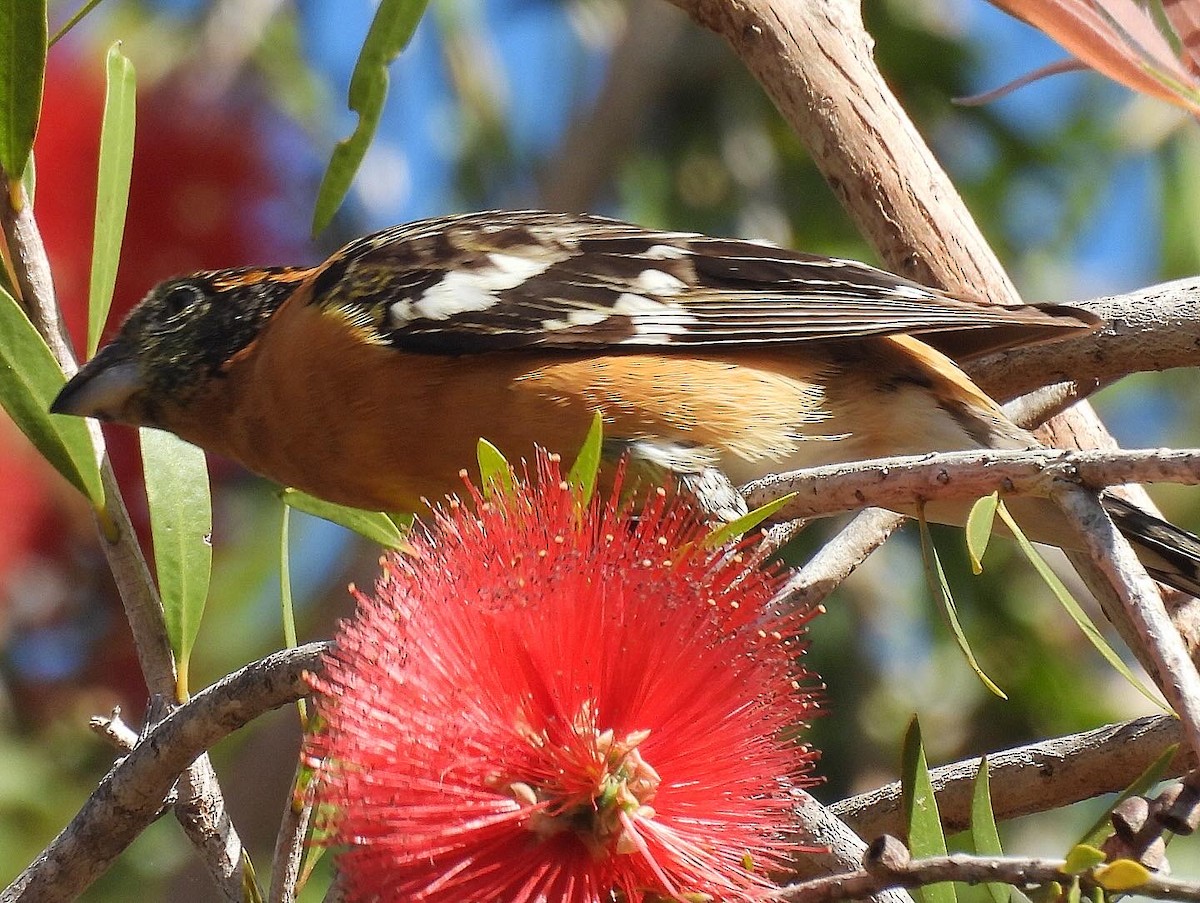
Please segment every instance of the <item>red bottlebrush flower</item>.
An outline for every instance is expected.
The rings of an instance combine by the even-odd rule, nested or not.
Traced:
[[[318,799],[339,809],[331,842],[346,845],[338,864],[352,900],[541,901],[748,900],[773,887],[766,875],[795,851],[791,790],[806,781],[815,755],[787,735],[816,711],[794,639],[807,614],[780,617],[768,608],[781,577],[755,568],[727,550],[707,550],[693,511],[659,492],[635,518],[615,503],[594,502],[582,513],[554,463],[543,460],[539,484],[519,483],[511,495],[443,509],[428,535],[414,538],[415,556],[388,558],[373,596],[356,592],[358,615],[341,626],[322,675],[312,677],[324,729],[309,739],[305,754],[318,769]]]

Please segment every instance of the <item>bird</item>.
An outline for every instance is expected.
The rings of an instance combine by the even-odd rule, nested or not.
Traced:
[[[825,464],[939,451],[1030,448],[1038,446],[955,362],[978,354],[1089,333],[1102,324],[1082,309],[1052,304],[1000,305],[944,292],[856,261],[810,254],[755,241],[651,229],[597,215],[524,210],[449,215],[395,226],[352,241],[316,266],[247,267],[194,273],[160,282],[129,314],[114,337],[65,384],[51,412],[163,429],[277,482],[335,503],[372,510],[417,511],[461,487],[461,472],[485,437],[512,461],[531,458],[535,445],[567,454],[580,446],[597,411],[604,419],[604,457],[648,474],[669,477],[706,499],[706,509],[727,521],[746,509],[734,487],[767,474]],[[1200,595],[1200,539],[1108,495],[1105,502],[1159,580]],[[1032,538],[1066,547],[1077,546],[1052,502],[1034,499]]]

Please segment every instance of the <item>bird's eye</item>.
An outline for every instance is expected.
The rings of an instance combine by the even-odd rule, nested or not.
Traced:
[[[198,286],[188,283],[183,283],[172,287],[163,297],[161,303],[162,319],[167,320],[172,319],[189,310],[203,298],[203,292]]]

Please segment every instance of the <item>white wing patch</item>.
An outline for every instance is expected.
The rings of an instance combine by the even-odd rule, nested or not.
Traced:
[[[647,259],[658,260],[680,259],[688,256],[689,252],[682,248],[673,245],[665,244],[657,244],[649,246],[641,255]]]
[[[439,281],[427,289],[415,300],[405,299],[394,303],[388,308],[392,327],[401,327],[417,319],[446,320],[460,314],[487,310],[497,302],[496,293],[514,288],[527,280],[547,270],[556,260],[551,257],[532,258],[498,253],[487,254],[490,266],[449,272]]]
[[[633,284],[639,289],[656,295],[675,295],[687,288],[687,284],[682,280],[670,274],[658,269],[645,269],[637,276]]]

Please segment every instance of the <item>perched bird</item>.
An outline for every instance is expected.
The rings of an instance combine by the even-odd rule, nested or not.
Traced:
[[[337,503],[377,510],[414,510],[455,490],[481,436],[491,440],[512,460],[530,456],[535,443],[569,454],[580,445],[596,410],[605,418],[606,451],[640,466],[671,472],[722,515],[735,514],[741,501],[728,486],[782,470],[891,455],[976,448],[1023,448],[1037,445],[950,358],[1094,330],[1098,320],[1083,311],[1057,306],[999,306],[953,296],[857,262],[820,257],[754,242],[646,229],[607,218],[527,211],[450,216],[394,227],[351,242],[317,267],[246,268],[197,273],[160,283],[129,316],[115,339],[67,383],[51,410],[164,429],[274,480]],[[1133,534],[1155,533],[1157,576],[1199,592],[1194,547],[1169,565],[1158,559],[1195,537],[1124,507],[1117,511]],[[1053,505],[1043,503],[1049,527],[1032,524],[1034,538],[1070,546]]]

